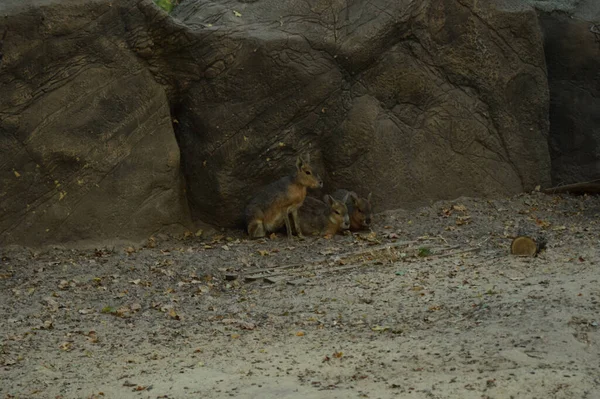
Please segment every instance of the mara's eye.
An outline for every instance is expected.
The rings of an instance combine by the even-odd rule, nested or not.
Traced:
[[[340,215],[340,212],[336,210],[335,213],[338,215]]]
[[[306,171],[305,172],[307,175],[311,175],[311,172],[310,171]]]

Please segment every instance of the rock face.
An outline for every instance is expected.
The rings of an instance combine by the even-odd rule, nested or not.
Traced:
[[[567,15],[558,13],[544,13],[539,16],[543,28],[551,98],[550,109],[550,145],[552,160],[552,179],[555,185],[586,181],[600,178],[600,14],[596,26],[585,20],[571,18]]]
[[[147,0],[35,0],[29,9],[16,0],[9,0],[0,5],[0,35],[5,31],[0,68],[0,241],[30,244],[90,239],[142,237],[166,225],[189,225],[188,204],[194,221],[200,220],[221,226],[240,226],[245,203],[261,186],[293,170],[297,153],[308,153],[323,178],[326,192],[345,187],[365,196],[370,191],[377,211],[463,195],[490,196],[510,194],[550,184],[550,159],[548,145],[548,90],[542,38],[534,10],[501,11],[485,1],[475,3],[459,0],[417,1],[379,0],[365,1],[317,0],[310,2],[270,0],[222,1],[188,0],[176,9],[172,19]]]
[[[469,195],[486,196],[514,193],[550,183],[550,161],[547,143],[548,125],[548,92],[541,36],[534,11],[507,12],[458,0],[408,2],[398,0],[347,3],[342,1],[288,2],[265,0],[255,2],[187,0],[173,14],[184,24],[211,32],[210,44],[196,63],[206,65],[202,79],[190,85],[177,110],[178,133],[192,211],[197,218],[225,226],[238,224],[245,201],[266,182],[291,170],[295,153],[309,151],[321,170],[326,191],[347,187],[363,195],[371,192],[377,210],[408,206],[431,200]]]
[[[600,0],[498,0],[498,7],[516,11],[532,6],[537,9],[543,34],[550,93],[550,135],[549,140],[552,163],[552,178],[554,186],[592,180],[600,178]]]
[[[4,4],[8,17],[0,21],[0,35],[5,32],[0,73],[0,244],[38,245],[65,242],[93,242],[116,239],[140,240],[164,227],[190,223],[180,169],[180,155],[172,127],[166,94],[145,65],[127,45],[126,23],[119,17],[122,11],[105,2],[44,1],[40,7],[24,7],[18,2]]]

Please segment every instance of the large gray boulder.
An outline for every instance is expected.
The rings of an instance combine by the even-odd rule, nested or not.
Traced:
[[[221,226],[240,226],[245,203],[261,186],[293,170],[296,154],[308,152],[324,179],[326,192],[346,187],[364,195],[371,191],[377,210],[413,206],[428,201],[463,196],[494,196],[511,194],[550,184],[550,159],[548,145],[548,90],[542,38],[534,10],[499,10],[492,2],[436,1],[373,0],[369,1],[224,1],[187,0],[169,17],[149,0],[35,0],[28,3],[12,0],[0,3],[0,35],[5,31],[0,68],[0,243],[36,244],[80,240],[143,237],[166,226],[190,226],[191,219]]]
[[[555,185],[586,181],[600,178],[600,13],[596,25],[588,21],[571,17],[561,13],[541,13],[540,19],[544,32],[544,39],[551,99],[550,106],[550,145],[552,161],[552,178]]]
[[[552,163],[552,178],[554,185],[559,185],[592,180],[600,178],[600,0],[499,0],[499,7],[515,11],[523,10],[531,6],[537,9],[542,30],[547,68],[550,94],[550,135],[549,140]]]
[[[166,228],[190,225],[190,220],[180,168],[180,155],[172,126],[166,92],[127,42],[133,33],[129,29],[148,29],[142,22],[130,27],[123,17],[126,10],[109,1],[53,1],[25,2],[4,0],[0,6],[0,37],[4,34],[0,67],[0,244],[40,245],[66,242],[93,243],[109,240],[139,240]]]
[[[513,12],[496,10],[491,3],[479,2],[477,7],[459,0],[431,1],[294,1],[264,0],[253,2],[188,0],[175,11],[174,17],[205,38],[203,47],[175,55],[173,67],[181,70],[191,57],[206,69],[179,99],[177,110],[178,134],[192,211],[197,218],[226,226],[238,224],[245,202],[261,185],[284,174],[292,166],[295,153],[308,151],[322,172],[326,191],[348,187],[364,195],[372,191],[377,210],[417,205],[426,201],[462,196],[491,196],[512,194],[550,183],[550,160],[548,148],[548,91],[541,33],[533,9]]]

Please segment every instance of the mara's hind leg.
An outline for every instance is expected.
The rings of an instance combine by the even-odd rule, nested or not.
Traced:
[[[250,221],[248,225],[248,233],[251,238],[260,238],[265,237],[266,234],[263,222],[264,221],[255,219],[255,220]]]
[[[296,209],[291,212],[292,219],[293,218],[295,230],[296,230],[296,233],[299,238],[303,238],[304,237],[302,232],[301,230],[299,218],[298,213],[298,209]]]

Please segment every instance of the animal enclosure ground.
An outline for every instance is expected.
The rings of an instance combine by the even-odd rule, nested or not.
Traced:
[[[375,217],[372,233],[288,242],[284,237],[249,242],[241,232],[225,232],[209,239],[155,238],[145,247],[122,249],[32,251],[16,248],[2,250],[0,268],[0,398],[457,398],[597,398],[600,385],[600,270],[600,198],[587,196],[573,197],[535,193],[494,201],[467,199],[440,202],[418,210],[386,212]],[[535,235],[543,231],[549,244],[535,259],[508,256],[510,237],[522,229]]]

